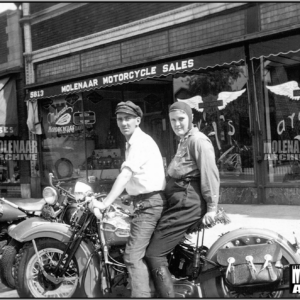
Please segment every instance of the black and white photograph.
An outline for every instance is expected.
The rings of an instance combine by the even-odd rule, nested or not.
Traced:
[[[10,2],[0,1],[0,298],[94,298],[98,299],[163,298],[219,299],[226,298],[300,298],[300,1],[224,1],[168,1]]]

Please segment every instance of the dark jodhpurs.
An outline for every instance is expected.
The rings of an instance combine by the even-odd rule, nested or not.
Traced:
[[[145,259],[149,269],[153,276],[157,270],[162,274],[167,272],[168,262],[166,257],[183,238],[188,228],[198,221],[200,217],[206,213],[206,203],[201,195],[199,180],[193,180],[189,182],[181,181],[177,181],[172,178],[168,182],[165,190],[165,194],[167,199],[167,208],[163,213],[158,223],[146,252]],[[168,293],[160,297],[168,297]],[[155,283],[158,281],[153,278]]]

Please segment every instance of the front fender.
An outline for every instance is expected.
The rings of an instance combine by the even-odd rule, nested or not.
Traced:
[[[72,233],[69,225],[61,223],[53,223],[40,218],[30,218],[9,229],[9,235],[14,239],[22,243],[41,238],[51,238],[66,243],[70,240]],[[91,297],[93,298],[101,296],[100,283],[100,261],[98,255],[93,255],[94,249],[93,244],[88,241],[82,241],[79,248],[75,254],[78,264],[80,279],[79,284],[83,287],[84,285],[85,297]],[[86,272],[85,283],[82,282],[84,272],[91,255],[92,257]]]

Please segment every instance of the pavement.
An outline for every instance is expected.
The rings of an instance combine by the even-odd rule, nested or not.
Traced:
[[[253,228],[268,229],[280,234],[293,244],[295,241],[293,231],[300,242],[300,206],[284,205],[265,205],[227,204],[219,204],[223,208],[231,220],[231,223],[226,225],[219,224],[205,231],[204,244],[205,246],[209,247],[223,234],[238,228]],[[17,291],[6,288],[0,281],[0,298],[18,298]],[[192,242],[196,243],[196,236],[194,233],[191,237]]]

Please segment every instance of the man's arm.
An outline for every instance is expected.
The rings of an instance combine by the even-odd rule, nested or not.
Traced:
[[[121,172],[118,176],[111,190],[105,199],[102,203],[96,200],[93,203],[94,208],[98,208],[102,210],[105,209],[113,203],[118,196],[122,193],[125,188],[126,185],[132,176],[133,172],[128,167],[124,167]]]

